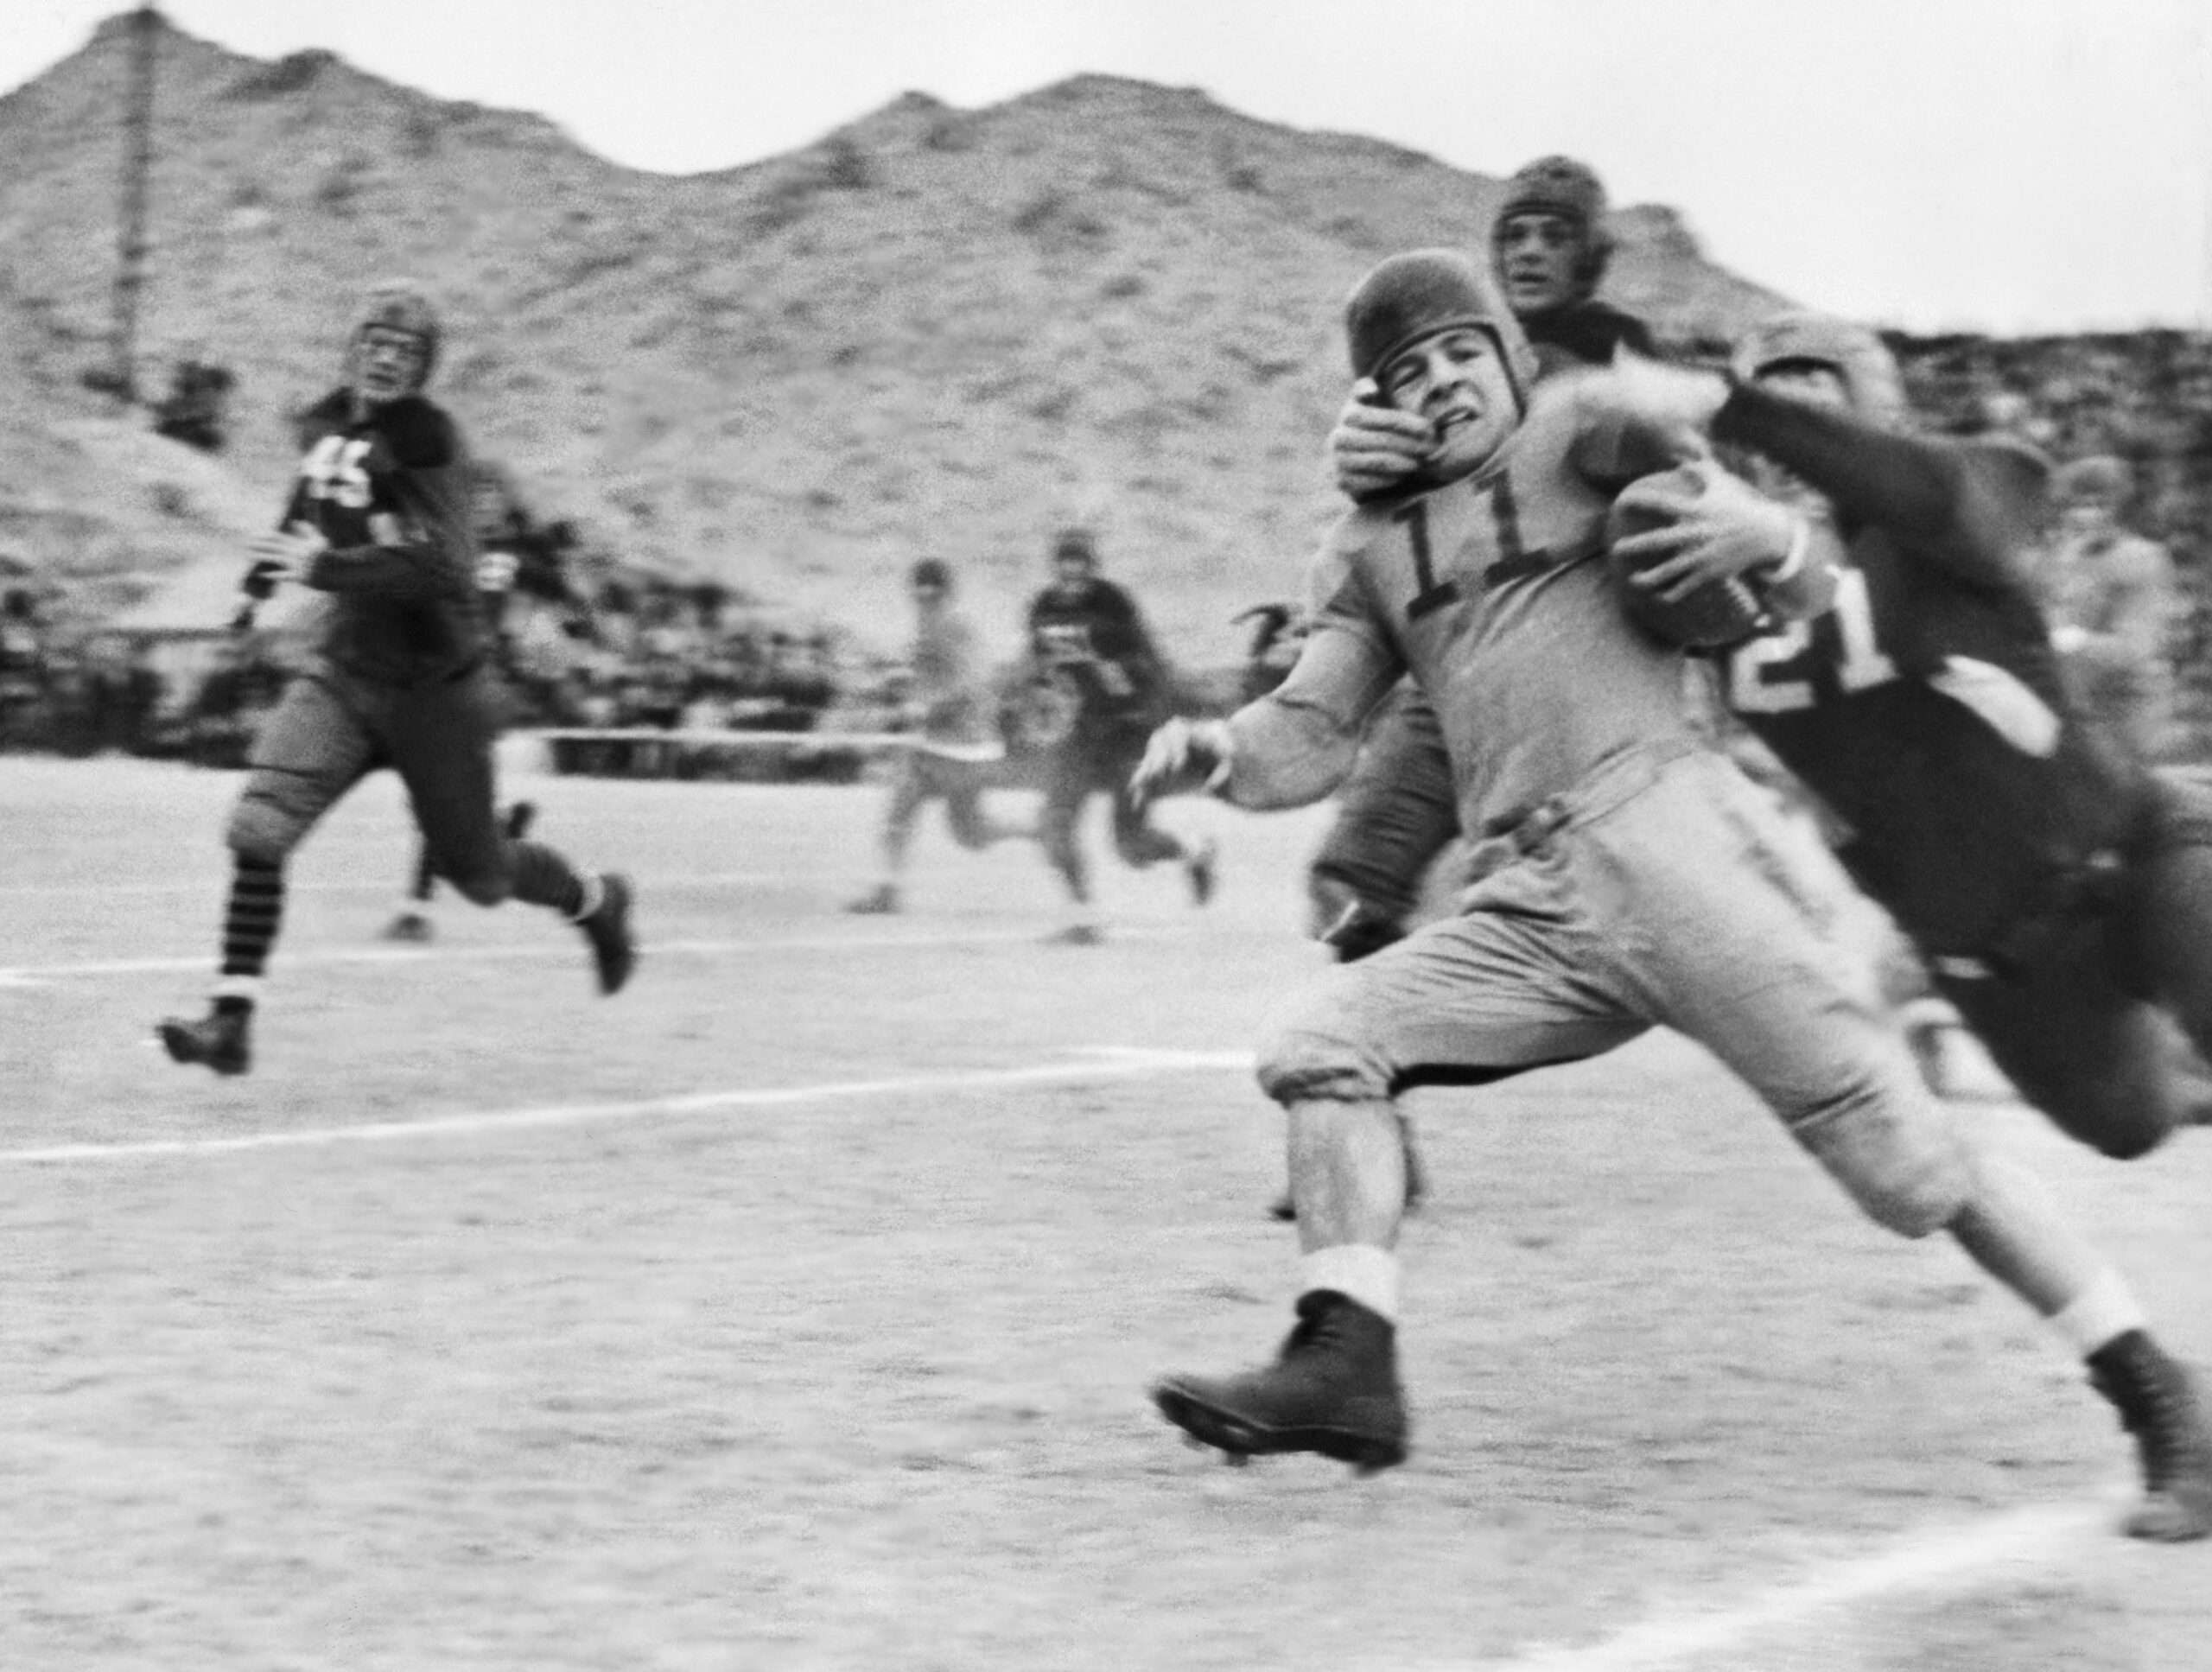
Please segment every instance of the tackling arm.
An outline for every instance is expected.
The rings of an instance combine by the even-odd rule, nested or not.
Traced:
[[[2023,448],[1970,448],[1955,442],[1897,432],[1848,411],[1812,405],[1746,385],[1735,387],[1714,419],[1713,435],[1751,447],[1829,498],[1844,520],[1882,526],[1897,537],[1901,549],[1972,580],[2018,579],[2018,552],[2042,519],[2045,468],[2038,456]]]

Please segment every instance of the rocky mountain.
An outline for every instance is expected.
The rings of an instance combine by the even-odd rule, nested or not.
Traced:
[[[1040,576],[1050,531],[1072,518],[1099,530],[1109,571],[1136,586],[1172,642],[1217,651],[1243,604],[1290,593],[1332,505],[1317,461],[1344,384],[1338,308],[1357,275],[1393,249],[1478,238],[1498,183],[1370,138],[1296,130],[1238,115],[1198,91],[1084,75],[977,111],[912,93],[794,153],[721,172],[671,178],[615,167],[536,116],[438,100],[312,51],[267,63],[160,26],[142,388],[187,355],[219,360],[237,372],[235,441],[221,462],[148,460],[143,424],[83,385],[107,353],[129,43],[127,15],[105,22],[82,51],[0,100],[0,371],[12,388],[0,436],[0,543],[110,576],[110,590],[235,535],[230,474],[266,508],[290,463],[285,414],[330,383],[354,297],[372,277],[412,272],[446,299],[450,329],[436,389],[543,513],[575,516],[625,562],[728,581],[761,599],[829,613],[880,641],[904,630],[896,586],[912,558],[934,553],[960,563],[990,612],[1005,619]],[[1624,210],[1610,293],[1679,338],[1726,334],[1777,298],[1709,264],[1672,211]]]

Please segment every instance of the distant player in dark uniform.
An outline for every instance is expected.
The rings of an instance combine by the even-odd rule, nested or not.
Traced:
[[[512,676],[512,646],[503,622],[520,568],[520,559],[506,537],[512,527],[506,494],[496,479],[480,474],[473,488],[473,512],[479,544],[475,576],[491,664],[502,679]],[[400,943],[427,944],[435,938],[438,871],[436,856],[427,839],[420,840],[401,905],[383,931],[384,938]],[[501,819],[502,832],[512,840],[526,837],[537,817],[535,804],[520,800],[508,808]]]
[[[1423,876],[1459,832],[1445,748],[1434,711],[1410,681],[1372,719],[1360,761],[1338,795],[1337,815],[1308,874],[1313,932],[1333,947],[1340,961],[1353,961],[1402,937],[1419,904]],[[1535,353],[1539,379],[1579,366],[1606,363],[1623,346],[1649,356],[1656,351],[1644,322],[1596,297],[1613,248],[1604,185],[1586,165],[1560,156],[1530,162],[1510,178],[1494,218],[1490,239],[1491,268]],[[1367,389],[1350,401],[1330,444],[1342,482],[1359,495],[1363,451],[1380,409]],[[1386,435],[1377,489],[1393,485],[1402,465]]]
[[[330,594],[316,657],[291,683],[257,736],[226,836],[234,858],[219,983],[205,1018],[164,1020],[159,1035],[173,1059],[234,1075],[249,1069],[251,1020],[283,912],[285,861],[317,820],[370,771],[388,766],[399,773],[442,874],[477,905],[495,906],[511,896],[555,909],[582,930],[603,991],[618,991],[633,968],[630,886],[620,875],[580,873],[550,847],[503,836],[495,806],[493,747],[499,724],[477,591],[466,455],[453,420],[419,393],[435,366],[442,333],[435,311],[418,287],[399,281],[372,292],[347,346],[346,382],[309,411],[305,455],[279,531],[257,539],[245,589],[257,601],[288,578]]]
[[[1205,905],[1214,887],[1216,854],[1211,841],[1190,845],[1156,826],[1124,791],[1152,731],[1171,711],[1169,672],[1130,594],[1099,574],[1096,543],[1087,531],[1072,528],[1058,536],[1052,554],[1055,579],[1031,601],[1027,626],[1035,677],[1061,708],[1060,736],[1049,748],[1038,833],[1049,860],[1065,884],[1071,903],[1071,920],[1054,938],[1070,944],[1094,944],[1103,937],[1093,912],[1089,866],[1077,838],[1078,819],[1093,793],[1109,798],[1114,845],[1123,862],[1139,869],[1166,861],[1184,867],[1194,904]]]

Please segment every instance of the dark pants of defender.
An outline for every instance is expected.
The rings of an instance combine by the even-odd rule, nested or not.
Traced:
[[[501,708],[489,672],[478,668],[453,681],[401,687],[321,671],[303,675],[290,683],[257,736],[250,757],[248,781],[229,823],[228,844],[244,859],[279,867],[322,816],[368,772],[388,766],[406,785],[416,820],[440,875],[477,905],[493,906],[515,893],[519,843],[510,842],[500,830],[496,809],[493,754]]]
[[[1449,761],[1435,709],[1410,682],[1392,693],[1370,725],[1358,759],[1339,792],[1337,815],[1310,868],[1318,897],[1332,882],[1390,922],[1402,923],[1414,911],[1427,868],[1459,832]]]
[[[1089,868],[1076,836],[1083,808],[1093,793],[1105,793],[1110,800],[1112,839],[1118,856],[1128,866],[1141,869],[1157,862],[1181,860],[1187,855],[1181,842],[1150,823],[1147,811],[1135,805],[1126,791],[1149,738],[1147,728],[1128,725],[1099,726],[1082,723],[1053,753],[1046,767],[1038,833],[1048,860],[1063,878],[1075,902],[1086,905],[1090,899]]]
[[[2015,1087],[2069,1135],[2110,1156],[2124,1159],[2146,1153],[2179,1125],[2202,1120],[2212,1103],[2212,1085],[2201,1059],[2212,1058],[2212,804],[2196,791],[2165,779],[2152,837],[2127,863],[2114,898],[2102,906],[2071,911],[2048,925],[2048,934],[2003,978],[1960,979],[1938,973],[1937,984]]]

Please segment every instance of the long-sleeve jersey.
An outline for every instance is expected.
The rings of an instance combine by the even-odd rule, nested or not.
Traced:
[[[459,432],[445,411],[416,396],[390,402],[356,419],[350,395],[342,389],[321,401],[306,415],[304,451],[283,521],[309,523],[330,543],[299,578],[332,597],[323,616],[319,652],[333,667],[386,683],[413,684],[450,677],[482,657],[486,631],[478,589],[468,474]]]
[[[1255,808],[1298,804],[1328,793],[1350,766],[1364,716],[1402,672],[1410,671],[1437,711],[1452,766],[1461,830],[1480,836],[1507,830],[1615,758],[1645,748],[1672,753],[1700,747],[1681,652],[1662,645],[1631,624],[1602,555],[1605,523],[1615,493],[1629,480],[1676,461],[1669,437],[1590,416],[1581,396],[1592,371],[1546,378],[1535,388],[1525,420],[1488,467],[1459,481],[1360,505],[1337,526],[1312,575],[1312,628],[1297,664],[1281,687],[1234,715],[1230,799]]]
[[[2136,830],[2149,785],[2144,768],[2113,751],[2080,720],[2066,693],[2025,553],[2042,519],[2044,467],[2018,447],[1910,435],[1747,385],[1732,394],[1713,426],[1716,438],[1753,447],[1831,499],[1849,560],[1827,613],[1734,648],[1725,658],[1728,708],[1845,822],[1852,834],[1841,855],[1861,884],[1930,952],[1976,957],[1999,949],[2009,929],[2048,906],[2067,876]]]

